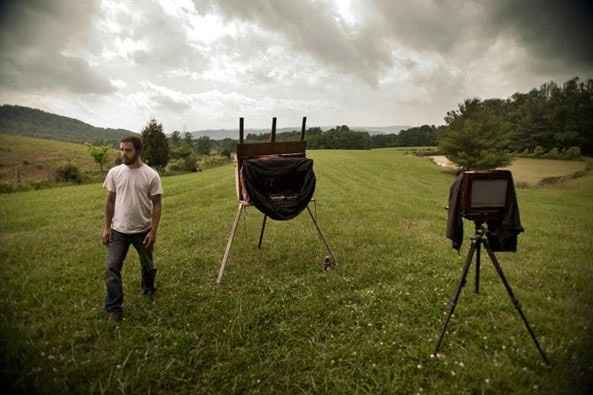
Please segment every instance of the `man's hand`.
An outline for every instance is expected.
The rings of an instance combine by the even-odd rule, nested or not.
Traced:
[[[111,229],[109,228],[107,228],[103,230],[103,231],[101,239],[103,245],[107,246],[111,240]]]
[[[147,248],[154,244],[156,241],[156,233],[154,230],[150,230],[145,237],[143,241],[144,246]]]

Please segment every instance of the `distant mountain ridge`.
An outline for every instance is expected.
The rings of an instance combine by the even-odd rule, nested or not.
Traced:
[[[46,112],[41,110],[23,106],[6,104],[0,106],[0,133],[17,135],[78,143],[84,143],[101,144],[105,141],[112,145],[116,145],[125,136],[140,134],[124,129],[117,129],[96,127],[76,119]],[[207,129],[190,132],[194,139],[206,136],[214,140],[221,140],[226,138],[239,139],[239,132],[237,127],[236,129]],[[350,130],[357,131],[365,131],[372,135],[381,134],[397,134],[401,131],[411,128],[411,126],[396,125],[383,127],[349,126]],[[245,130],[245,135],[270,133],[270,128],[253,128]],[[301,126],[277,128],[277,133],[300,131]],[[325,131],[337,126],[321,126],[320,128]]]
[[[125,129],[100,128],[88,124],[79,120],[46,112],[38,109],[15,105],[2,105],[0,108],[0,133],[17,135],[55,140],[68,142],[81,143],[89,142],[95,144],[100,144],[106,141],[110,144],[117,144],[123,137],[138,134]]]

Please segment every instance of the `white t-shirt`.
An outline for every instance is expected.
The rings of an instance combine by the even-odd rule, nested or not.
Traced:
[[[115,192],[116,196],[114,213],[111,228],[119,232],[129,234],[145,232],[149,230],[151,226],[152,210],[152,202],[151,197],[157,195],[162,194],[162,187],[159,174],[153,169],[144,163],[138,168],[131,168],[124,164],[110,168],[103,185],[109,192]]]

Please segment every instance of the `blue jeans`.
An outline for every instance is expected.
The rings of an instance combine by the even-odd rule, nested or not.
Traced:
[[[131,243],[138,253],[141,267],[141,284],[144,294],[151,295],[156,291],[154,284],[157,270],[153,261],[153,243],[148,248],[144,246],[143,241],[148,232],[132,234],[125,234],[112,230],[111,239],[107,247],[105,281],[106,279],[106,287],[105,310],[109,313],[121,313],[122,309],[124,296],[121,271]]]

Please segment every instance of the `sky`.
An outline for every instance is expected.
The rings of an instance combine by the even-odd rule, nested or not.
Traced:
[[[551,81],[561,84],[575,77],[585,80],[593,78],[593,1],[574,0],[185,0],[0,0],[0,104],[22,105],[65,116],[72,117],[98,127],[119,128],[140,132],[152,118],[163,125],[164,132],[238,128],[239,117],[244,117],[246,128],[270,128],[272,117],[277,117],[277,128],[299,126],[306,115],[308,126],[372,126],[444,124],[444,116],[466,98],[507,98],[519,91],[524,93]]]

